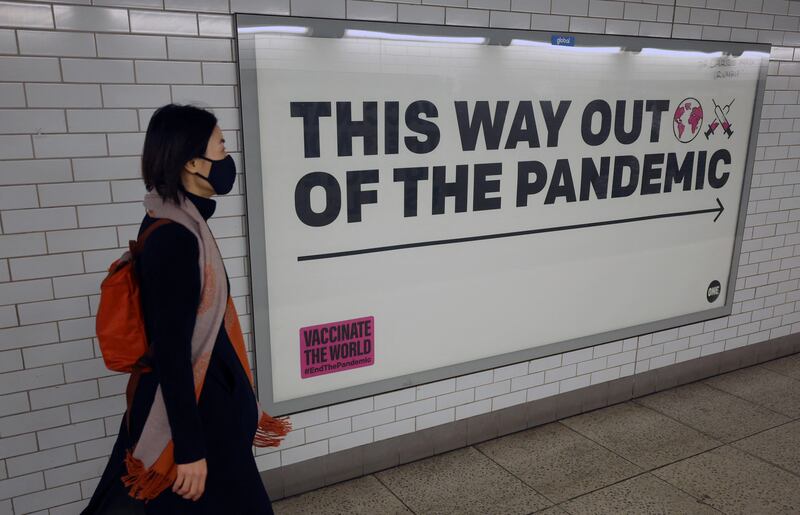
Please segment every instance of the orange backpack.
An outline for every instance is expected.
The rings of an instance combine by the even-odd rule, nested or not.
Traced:
[[[155,229],[173,221],[166,219],[159,219],[150,225],[139,237],[137,241],[130,241],[129,246],[130,250],[111,265],[107,276],[101,284],[100,301],[96,321],[96,333],[103,358],[108,369],[119,372],[131,372],[138,369],[143,371],[149,369],[142,361],[148,350],[148,344],[142,312],[138,280],[135,273],[135,260],[143,249],[145,241]]]

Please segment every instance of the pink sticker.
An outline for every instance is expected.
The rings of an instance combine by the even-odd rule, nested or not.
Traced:
[[[299,332],[300,340],[301,378],[308,378],[373,365],[374,361],[374,316],[305,327],[301,328]]]

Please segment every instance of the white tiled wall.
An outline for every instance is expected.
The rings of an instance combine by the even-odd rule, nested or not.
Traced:
[[[171,101],[198,102],[215,110],[232,148],[241,149],[230,12],[240,12],[573,31],[763,42],[774,44],[732,317],[725,318],[302,413],[293,417],[295,429],[280,448],[260,453],[256,459],[264,470],[686,360],[800,331],[800,170],[800,104],[800,2],[780,0],[408,0],[65,0],[54,3],[0,1],[0,513],[78,513],[92,492],[113,443],[124,405],[125,378],[106,371],[93,338],[98,286],[105,269],[134,235],[142,214],[138,162],[144,131],[154,108]],[[250,327],[243,196],[234,194],[222,200],[212,227],[219,240],[245,330]]]

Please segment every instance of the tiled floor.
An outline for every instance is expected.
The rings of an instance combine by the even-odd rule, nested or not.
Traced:
[[[273,503],[276,514],[481,514],[674,514],[761,514],[800,513],[800,358],[799,354],[620,404],[359,478]]]

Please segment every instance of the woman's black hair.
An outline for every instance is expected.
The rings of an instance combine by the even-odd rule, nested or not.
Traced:
[[[156,191],[163,199],[178,202],[178,192],[183,189],[181,177],[185,164],[192,159],[204,155],[207,147],[208,141],[217,123],[215,115],[204,109],[189,105],[168,104],[156,110],[149,123],[144,142],[142,157],[142,176],[148,191]]]

